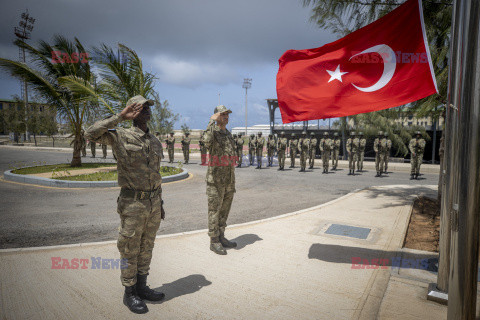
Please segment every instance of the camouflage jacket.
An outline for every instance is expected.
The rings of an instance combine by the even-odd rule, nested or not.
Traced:
[[[357,138],[351,139],[353,138],[349,138],[346,143],[347,152],[356,154],[358,152],[359,146],[359,139]]]
[[[255,149],[255,140],[257,139],[253,138],[250,138],[249,141],[248,146],[250,151],[256,150]]]
[[[333,147],[333,143],[331,139],[330,138],[324,139],[326,138],[322,138],[320,141],[320,151],[325,152],[330,152]]]
[[[255,143],[255,149],[258,150],[263,150],[263,148],[265,144],[265,138],[263,137],[257,137],[255,140],[254,145]]]
[[[377,153],[385,153],[387,149],[387,143],[386,139],[382,139],[376,138],[374,141],[374,151]]]
[[[190,146],[191,138],[183,137],[181,141],[182,147],[182,149],[188,148]]]
[[[277,150],[286,150],[288,143],[288,142],[287,138],[279,138],[277,144]]]
[[[164,141],[166,141],[167,147],[167,149],[174,149],[175,139],[174,137],[169,137]]]
[[[335,139],[331,142],[333,142],[333,146],[332,150],[336,150],[336,151],[340,150],[340,147],[341,143],[340,139]]]
[[[392,141],[390,139],[386,139],[386,148],[385,153],[388,154],[389,154],[392,146]]]
[[[412,154],[420,154],[424,153],[425,145],[426,144],[424,139],[420,138],[420,139],[413,138],[415,139],[411,139],[409,143],[409,149]]]
[[[289,147],[291,151],[296,151],[298,147],[299,143],[300,142],[296,139],[291,139],[289,143]]]
[[[316,151],[317,143],[317,138],[310,138],[310,144],[309,149],[310,151],[314,151],[314,152]]]
[[[268,138],[267,143],[267,149],[270,150],[274,150],[276,147],[276,142],[274,138]]]
[[[117,160],[118,180],[119,186],[140,191],[149,191],[157,189],[161,187],[162,178],[159,172],[160,168],[161,154],[162,147],[160,142],[155,136],[136,127],[132,127],[128,129],[122,128],[118,128],[114,129],[117,124],[123,121],[123,118],[118,114],[97,122],[87,129],[85,135],[89,140],[104,144],[111,145]]]
[[[366,139],[364,138],[360,139],[359,140],[359,150],[360,152],[364,152],[365,151],[366,143]]]
[[[299,140],[298,147],[301,152],[308,152],[310,144],[310,142],[308,138],[300,138]]]
[[[214,120],[210,120],[204,135],[204,141],[209,153],[209,160],[206,178],[206,182],[209,184],[222,185],[235,185],[235,179],[236,151],[236,145],[231,133],[227,130],[223,131],[216,125]]]
[[[244,142],[243,138],[239,137],[237,137],[236,142],[235,140],[237,151],[238,152],[243,152],[243,148]]]

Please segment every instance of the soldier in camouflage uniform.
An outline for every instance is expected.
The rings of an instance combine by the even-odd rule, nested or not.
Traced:
[[[320,141],[320,150],[322,154],[323,173],[328,174],[329,163],[330,159],[329,158],[333,145],[333,143],[329,136],[328,132],[324,132],[324,136]]]
[[[107,145],[105,144],[101,144],[102,149],[103,159],[106,159],[107,155]]]
[[[262,132],[258,132],[257,137],[255,140],[255,154],[256,152],[257,165],[256,169],[261,169],[262,164],[263,150],[265,143],[265,138],[262,137]]]
[[[251,133],[248,145],[249,153],[249,160],[251,167],[254,163],[255,149],[255,135]]]
[[[91,158],[95,158],[96,154],[96,143],[93,141],[91,141],[89,142],[90,146],[92,155]]]
[[[226,129],[231,111],[222,105],[216,107],[207,127],[204,140],[210,156],[210,161],[206,176],[208,203],[208,223],[209,229],[208,234],[211,239],[210,250],[218,254],[223,255],[227,254],[225,248],[235,248],[237,244],[226,239],[224,235],[226,226],[226,222],[229,214],[235,190],[236,145],[230,132]]]
[[[357,159],[357,171],[362,172],[363,172],[363,166],[366,143],[366,140],[363,135],[363,132],[359,132],[359,145]]]
[[[189,160],[189,155],[190,151],[189,147],[190,147],[191,138],[189,136],[189,132],[186,132],[184,137],[182,137],[181,144],[184,157],[184,163],[187,164],[188,164]]]
[[[341,143],[341,141],[338,137],[338,133],[336,131],[334,134],[334,138],[332,142],[332,170],[336,170],[338,165],[339,154]]]
[[[175,143],[174,132],[170,132],[170,137],[169,137],[165,140],[169,158],[169,163],[173,163],[174,161],[174,145]]]
[[[302,137],[299,139],[298,146],[300,153],[300,172],[305,172],[306,168],[307,157],[308,157],[310,141],[307,137],[307,133],[308,132],[304,131],[302,133]]]
[[[315,158],[316,154],[317,143],[317,139],[314,132],[311,132],[310,136],[309,155],[309,169],[313,169],[314,165]]]
[[[236,152],[237,150],[238,163],[237,167],[241,167],[243,158],[243,149],[244,141],[241,134],[238,134],[236,141]]]
[[[125,288],[123,302],[133,313],[144,313],[149,311],[143,300],[158,301],[164,299],[164,294],[150,289],[146,284],[150,266],[156,233],[164,215],[161,192],[161,186],[162,178],[159,172],[160,166],[160,141],[150,133],[147,124],[151,116],[150,107],[154,102],[137,95],[127,102],[127,107],[118,114],[97,122],[86,130],[86,136],[89,140],[111,145],[117,159],[118,179],[118,184],[121,188],[120,195],[117,200],[117,210],[120,216],[121,220],[117,245],[122,259],[126,262],[126,268],[121,268],[121,281]],[[133,120],[133,127],[128,129],[115,126],[125,120]]]
[[[389,160],[390,152],[392,146],[392,142],[389,138],[388,140],[388,133],[386,132],[385,131],[384,135],[386,142],[386,147],[384,157],[384,169],[385,173],[388,173],[388,164]]]
[[[298,146],[298,142],[299,142],[295,137],[295,133],[292,133],[291,138],[291,139],[289,142],[290,155],[291,163],[290,168],[294,168],[295,164],[295,160],[297,152]]]
[[[386,139],[385,139],[382,131],[379,131],[378,136],[375,140],[374,143],[374,150],[376,153],[375,162],[376,172],[376,177],[380,177],[384,171],[384,160],[386,145]]]
[[[162,143],[160,143],[160,155],[161,159],[164,159],[163,147]],[[157,131],[155,134],[155,137],[161,142],[162,140],[161,141],[161,136],[160,132]]]
[[[204,142],[204,135],[205,131],[202,131],[201,134],[199,141],[200,150],[201,156],[201,165],[205,165],[206,164],[207,156],[207,149]]]
[[[279,138],[277,143],[278,157],[279,170],[284,170],[285,160],[285,153],[287,148],[288,142],[287,138],[285,137],[285,133],[286,132],[282,131]]]
[[[273,134],[269,134],[269,136],[267,142],[267,149],[268,165],[266,166],[272,167],[273,165],[273,159],[276,146],[276,142],[274,137]]]
[[[422,165],[424,151],[426,143],[422,136],[421,131],[416,131],[416,137],[410,140],[409,145],[409,149],[411,153],[411,179],[418,179],[421,163]]]
[[[355,133],[351,131],[350,138],[347,140],[346,145],[348,155],[349,167],[349,174],[347,175],[355,175],[355,164],[357,160],[357,156],[359,143],[359,139],[355,137]]]

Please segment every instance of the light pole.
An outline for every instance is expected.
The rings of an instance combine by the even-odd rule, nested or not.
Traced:
[[[247,93],[249,88],[251,88],[251,84],[252,80],[251,78],[244,78],[244,82],[243,83],[242,88],[245,88],[245,136],[247,136]]]

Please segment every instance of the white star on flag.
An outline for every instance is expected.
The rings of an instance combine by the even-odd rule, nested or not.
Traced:
[[[328,83],[336,79],[336,80],[340,80],[338,81],[342,82],[342,80],[341,76],[349,72],[341,72],[340,70],[340,66],[339,64],[335,70],[335,71],[326,70],[329,74],[331,76],[328,82]]]

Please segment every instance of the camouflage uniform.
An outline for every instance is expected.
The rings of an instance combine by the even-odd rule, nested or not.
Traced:
[[[81,136],[81,147],[82,157],[85,157],[86,155],[86,146],[87,142],[86,144],[85,134],[83,130],[82,129]]]
[[[205,165],[205,164],[207,160],[207,149],[204,142],[204,133],[203,131],[199,140],[200,151],[201,155],[201,165]]]
[[[290,168],[294,168],[295,164],[295,158],[297,153],[297,149],[299,144],[299,141],[296,139],[294,134],[292,134],[292,138],[289,142],[291,164]]]
[[[385,165],[384,166],[385,173],[389,172],[388,171],[388,164],[390,153],[391,148],[392,146],[392,142],[388,137],[387,133],[385,133],[386,145],[386,147],[384,157],[384,161]]]
[[[273,159],[276,146],[276,142],[275,139],[272,134],[270,134],[267,141],[267,148],[268,166],[270,166],[270,168],[273,164]]]
[[[328,173],[329,163],[330,159],[329,158],[333,145],[333,144],[332,140],[328,137],[328,133],[327,133],[323,136],[326,136],[320,140],[320,150],[322,153],[322,155],[323,173]]]
[[[169,158],[169,163],[173,163],[174,161],[174,150],[175,138],[173,137],[173,133],[170,134],[172,135],[165,140],[167,145],[167,149]]]
[[[362,133],[360,133],[359,141],[359,145],[357,159],[357,171],[363,171],[363,166],[364,158],[366,143],[366,139],[364,138]]]
[[[334,139],[332,143],[332,169],[335,171],[338,165],[339,153],[341,144],[341,140],[338,138],[338,134],[336,132],[334,135]]]
[[[285,161],[285,154],[288,143],[287,137],[286,139],[283,131],[281,134],[281,137],[279,138],[277,143],[278,157],[279,170],[283,170],[284,169]]]
[[[374,151],[376,152],[375,165],[377,174],[376,175],[377,177],[384,173],[384,160],[386,145],[386,139],[383,138],[383,134],[384,133],[380,132],[374,142]]]
[[[420,172],[420,167],[422,163],[425,146],[426,145],[425,140],[421,137],[421,133],[417,131],[417,137],[410,140],[409,145],[409,149],[411,153],[411,179],[415,178],[416,179],[417,179]]]
[[[136,127],[127,129],[119,127],[114,129],[124,119],[119,115],[115,115],[109,118],[97,122],[87,129],[86,137],[99,143],[111,145],[113,151],[117,158],[118,184],[122,189],[117,200],[117,208],[121,221],[117,246],[122,259],[126,259],[127,267],[121,270],[121,281],[124,286],[134,286],[137,281],[137,275],[148,275],[156,233],[159,227],[162,216],[162,207],[161,186],[162,178],[160,174],[161,144],[159,140],[151,134]]]
[[[182,145],[182,149],[184,157],[184,163],[187,164],[188,164],[189,160],[189,155],[190,151],[189,147],[190,147],[191,138],[188,137],[188,134],[185,135],[187,136],[182,137],[181,143]]]
[[[262,164],[263,150],[265,143],[265,138],[261,136],[261,132],[260,132],[255,140],[255,147],[257,162],[257,168],[261,168]]]
[[[96,154],[96,143],[94,141],[90,141],[90,145],[92,156],[90,157],[95,158]]]
[[[100,145],[102,146],[102,148],[103,158],[106,159],[107,155],[107,145],[105,144]]]
[[[355,138],[355,134],[353,133],[352,133],[350,138],[347,140],[346,145],[348,155],[349,167],[349,175],[354,175],[355,168],[355,164],[357,160],[358,149],[359,143],[359,139]]]
[[[244,141],[240,134],[239,136],[238,134],[236,141],[236,150],[238,159],[238,163],[237,167],[241,167],[243,158],[243,149]]]
[[[250,165],[252,165],[254,164],[255,148],[255,135],[251,133],[248,145],[249,153],[249,159]]]
[[[306,132],[304,132],[299,140],[298,145],[298,146],[300,153],[300,171],[303,172],[305,171],[306,167],[307,158],[309,150],[310,141],[309,140],[306,136]]]
[[[206,176],[208,203],[208,235],[212,238],[218,237],[223,235],[226,227],[226,223],[230,210],[235,190],[236,145],[231,134],[228,130],[223,131],[217,126],[213,120],[210,120],[204,135],[204,141],[210,156],[209,164]]]
[[[313,170],[314,164],[316,153],[317,143],[317,139],[315,136],[313,132],[311,134],[309,149],[309,168]]]

